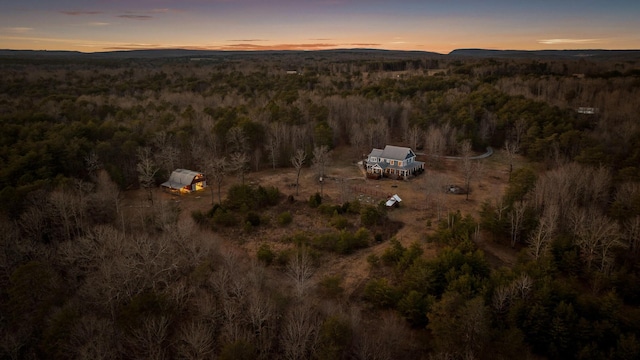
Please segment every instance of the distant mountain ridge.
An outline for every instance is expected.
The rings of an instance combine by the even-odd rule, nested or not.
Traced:
[[[353,54],[362,55],[366,54],[392,56],[402,55],[439,56],[447,56],[439,53],[422,51],[404,51],[377,49],[361,48],[346,48],[344,49],[337,49],[315,50],[308,51],[302,50],[248,50],[244,51],[238,50],[201,50],[179,49],[158,49],[136,50],[125,50],[87,53],[75,51],[20,50],[0,49],[0,57],[9,57],[48,58],[64,57],[104,59],[146,59],[187,57],[194,58],[201,58],[234,55],[264,55],[297,54]]]
[[[497,50],[472,48],[466,49],[456,49],[447,54],[423,51],[411,51],[359,48],[346,48],[341,49],[313,50],[309,51],[297,50],[264,50],[258,51],[167,49],[127,50],[87,53],[75,51],[19,50],[0,49],[0,58],[69,58],[92,59],[150,59],[173,58],[200,58],[230,56],[274,55],[297,54],[339,54],[364,56],[368,55],[389,57],[420,56],[449,58],[453,57],[476,58],[508,58],[531,59],[575,59],[584,58],[601,60],[622,58],[640,60],[640,50]]]
[[[554,58],[559,59],[572,59],[587,58],[598,59],[627,58],[633,58],[640,59],[640,50],[609,50],[595,49],[591,50],[587,49],[583,50],[500,50],[478,49],[469,48],[471,49],[458,49],[454,50],[447,55],[452,56],[468,57],[483,58],[516,58],[533,59],[537,58],[548,59]]]

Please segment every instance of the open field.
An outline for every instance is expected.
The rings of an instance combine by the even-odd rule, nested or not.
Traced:
[[[268,211],[272,224],[247,235],[240,228],[215,232],[214,236],[225,246],[243,250],[249,257],[255,259],[258,246],[267,242],[275,251],[292,246],[281,241],[284,237],[311,229],[318,231],[330,230],[330,224],[306,203],[311,195],[322,191],[323,203],[339,204],[356,199],[362,203],[376,204],[397,193],[402,199],[401,206],[388,211],[389,220],[403,224],[394,237],[406,247],[415,242],[420,242],[425,251],[424,256],[430,258],[435,256],[437,250],[436,245],[425,241],[428,235],[437,225],[438,220],[436,212],[430,204],[428,192],[428,177],[437,174],[444,176],[448,183],[463,186],[464,180],[459,168],[459,161],[451,159],[443,160],[434,167],[426,169],[425,173],[405,181],[385,178],[378,180],[367,179],[358,159],[351,156],[348,150],[338,149],[332,153],[332,160],[326,172],[324,183],[320,184],[313,168],[307,167],[301,171],[299,195],[295,195],[295,168],[268,169],[247,174],[245,180],[247,184],[278,187],[285,196],[293,195],[296,200],[295,204],[289,204],[284,200],[276,207]],[[471,183],[471,192],[467,201],[465,194],[446,194],[442,214],[459,211],[463,214],[477,215],[482,203],[501,197],[508,182],[508,166],[502,151],[496,151],[492,157],[477,161],[481,164],[479,174]],[[385,241],[349,255],[326,256],[315,276],[317,280],[328,275],[338,275],[342,277],[346,295],[350,295],[368,280],[369,268],[367,257],[371,254],[381,255],[389,245]],[[156,188],[154,195],[156,199],[179,204],[181,218],[188,218],[193,210],[207,211],[213,206],[210,188],[204,191],[183,195],[173,195]],[[482,236],[477,241],[477,245],[484,250],[494,265],[506,265],[515,263],[516,251]],[[146,201],[146,194],[141,190],[127,192],[124,206],[133,207]],[[275,225],[275,216],[286,209],[293,214],[293,223],[287,227],[281,228]],[[229,188],[240,180],[229,174],[220,190],[224,199]],[[214,202],[218,202],[217,189],[214,185]]]

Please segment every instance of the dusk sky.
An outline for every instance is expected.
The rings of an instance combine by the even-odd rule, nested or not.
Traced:
[[[221,0],[0,0],[0,49],[73,50],[87,52],[158,48],[178,48],[224,50],[260,50],[283,49],[308,50],[336,48],[370,48],[404,50],[420,50],[447,53],[457,48],[516,49],[528,50],[547,49],[640,49],[640,0],[578,1],[550,0],[521,1],[511,0]]]

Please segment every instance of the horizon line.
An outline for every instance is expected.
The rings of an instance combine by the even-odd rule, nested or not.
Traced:
[[[97,54],[121,52],[152,51],[190,51],[213,52],[281,52],[285,51],[290,52],[314,52],[344,50],[369,50],[395,52],[405,52],[428,53],[443,55],[450,54],[455,51],[468,50],[507,52],[513,51],[530,52],[561,51],[640,51],[640,49],[626,48],[609,49],[605,48],[592,48],[540,49],[505,49],[483,48],[470,47],[466,48],[457,48],[452,50],[447,53],[427,50],[407,49],[393,49],[373,47],[338,47],[307,49],[291,48],[293,49],[278,49],[268,48],[264,49],[248,48],[223,49],[194,47],[172,47],[122,48],[107,50],[91,51],[87,51],[60,49],[16,49],[6,48],[0,49],[0,51],[46,52],[71,52],[83,54]]]

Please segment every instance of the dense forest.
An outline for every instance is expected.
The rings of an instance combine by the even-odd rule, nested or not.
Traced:
[[[517,358],[640,359],[640,62],[632,59],[571,59],[481,58],[413,53],[347,52],[282,52],[196,58],[154,58],[0,57],[0,359],[70,358],[219,359],[507,359]],[[356,157],[390,143],[404,144],[433,157],[462,154],[461,143],[481,152],[489,145],[510,159],[525,158],[527,166],[511,168],[507,190],[469,215],[452,211],[424,226],[424,240],[405,247],[392,236],[398,225],[388,219],[384,208],[351,201],[325,204],[319,195],[307,200],[284,196],[280,189],[246,184],[243,175],[271,168],[324,166],[333,149],[346,149]],[[149,190],[148,204],[132,214],[120,205],[126,192],[156,188],[175,168],[198,168],[208,174],[215,204],[210,211],[181,216],[182,208],[156,201]],[[312,270],[329,257],[348,256],[380,242],[386,247],[381,256],[369,255],[370,275],[355,295],[345,296],[340,277],[315,278]],[[249,233],[258,226],[283,230],[280,249],[263,244],[253,258],[218,240],[223,235]],[[326,233],[286,233],[294,211],[301,207],[310,209],[334,229]],[[494,266],[474,243],[479,235],[519,253],[516,265]],[[424,254],[427,242],[438,247],[435,257]],[[435,160],[426,164],[435,170],[441,165]],[[221,194],[220,184],[233,185]]]

